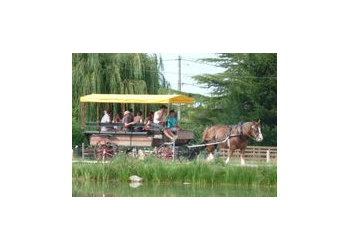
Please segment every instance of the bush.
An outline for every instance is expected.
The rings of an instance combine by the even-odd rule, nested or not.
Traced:
[[[72,121],[72,147],[74,147],[76,145],[81,145],[82,142],[85,142],[85,136],[82,130],[81,131],[81,126],[79,122],[73,116]]]

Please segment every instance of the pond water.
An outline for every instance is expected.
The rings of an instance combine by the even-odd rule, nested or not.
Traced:
[[[277,197],[277,186],[257,186],[259,187],[240,186],[229,184],[210,184],[166,183],[144,183],[139,185],[130,183],[110,182],[72,181],[72,196],[75,197],[151,197]]]

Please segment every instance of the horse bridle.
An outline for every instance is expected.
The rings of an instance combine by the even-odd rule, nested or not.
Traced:
[[[260,134],[259,130],[258,128],[258,133],[259,131],[258,135],[255,136],[257,137],[254,137],[250,135],[247,133],[247,136],[256,141],[259,142],[257,139],[258,138]],[[259,125],[258,125],[259,127],[261,126]],[[250,128],[251,128],[251,127],[250,126]],[[250,131],[250,130],[249,129],[249,131]]]
[[[244,136],[243,137],[245,136],[254,140],[257,141],[257,137],[260,135],[258,135],[255,137],[251,136],[249,133],[246,133],[245,135],[244,128],[243,124],[244,123],[238,125],[238,126],[240,125],[241,127],[241,133],[237,134],[233,134],[233,135],[231,134],[232,126],[229,126],[229,135],[230,139],[232,137]],[[247,131],[249,132],[251,130]],[[238,128],[237,129],[238,131]]]

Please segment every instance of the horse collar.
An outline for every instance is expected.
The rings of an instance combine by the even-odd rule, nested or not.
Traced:
[[[230,137],[231,136],[232,126],[233,125],[229,125],[228,128],[227,137]]]
[[[228,129],[226,137],[238,136],[241,137],[246,137],[248,136],[244,134],[244,130],[243,125],[244,121],[243,123],[242,121],[237,124],[239,125],[228,125]],[[232,130],[233,128],[237,129],[237,134],[235,135],[231,135]]]
[[[240,121],[238,124],[238,133],[240,136],[244,136],[243,125],[243,121]]]

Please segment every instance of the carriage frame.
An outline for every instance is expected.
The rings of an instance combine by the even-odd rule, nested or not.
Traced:
[[[99,114],[100,104],[107,104],[120,103],[122,108],[122,115],[125,110],[125,104],[144,104],[146,116],[147,112],[147,104],[164,104],[168,106],[168,113],[172,104],[194,104],[194,99],[183,95],[145,95],[99,94],[92,94],[80,97],[81,109],[81,123],[82,129],[89,141],[90,147],[87,148],[87,152],[93,153],[96,160],[107,160],[112,158],[121,151],[125,151],[127,153],[131,153],[135,155],[135,151],[141,150],[145,150],[163,159],[188,158],[190,149],[186,146],[194,137],[193,131],[189,130],[181,130],[177,131],[178,139],[174,142],[170,142],[158,128],[153,126],[148,130],[144,130],[140,132],[123,130],[123,123],[103,123],[99,122],[100,116]],[[85,122],[85,103],[96,103],[97,109],[97,118],[96,122]],[[116,126],[117,130],[111,129],[107,131],[101,131],[100,127],[114,128]],[[145,125],[138,123],[132,127],[142,127]]]

